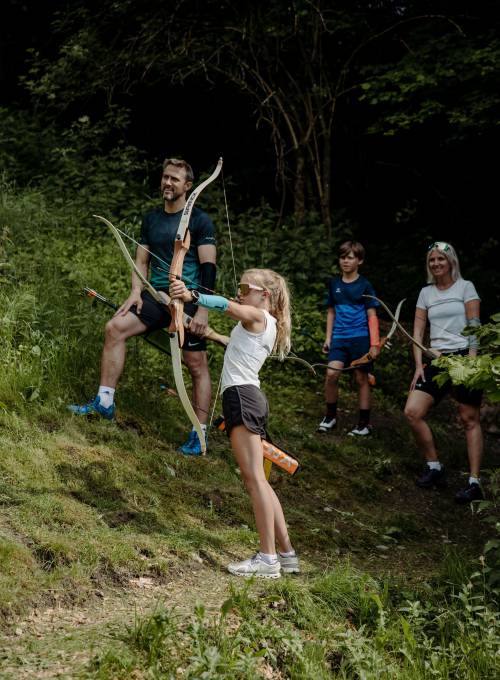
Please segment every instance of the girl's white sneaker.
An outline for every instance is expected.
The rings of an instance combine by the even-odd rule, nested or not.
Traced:
[[[281,565],[279,560],[272,564],[265,562],[258,552],[254,556],[238,563],[229,564],[227,568],[229,572],[235,575],[246,577],[255,576],[261,578],[269,578],[273,579],[280,578]]]

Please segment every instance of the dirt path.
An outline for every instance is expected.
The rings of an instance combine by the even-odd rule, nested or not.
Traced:
[[[125,631],[126,626],[133,626],[135,620],[154,611],[156,607],[163,605],[187,616],[192,613],[195,603],[202,602],[209,613],[216,613],[227,596],[231,575],[196,564],[193,569],[178,574],[170,583],[159,585],[150,577],[131,578],[127,588],[102,590],[84,606],[74,607],[50,607],[43,610],[33,610],[29,616],[18,622],[11,634],[0,636],[0,680],[13,680],[51,678],[73,680],[81,674],[95,655],[109,646],[110,642]]]

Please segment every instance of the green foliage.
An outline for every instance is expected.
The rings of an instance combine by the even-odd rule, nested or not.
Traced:
[[[2,159],[18,185],[5,176],[0,187],[0,250],[2,285],[0,293],[0,350],[4,359],[0,385],[0,502],[2,506],[0,602],[1,611],[15,615],[57,590],[68,600],[88,597],[97,583],[119,582],[143,573],[162,580],[177,557],[189,562],[198,553],[212,565],[232,551],[254,547],[257,535],[249,529],[250,511],[225,440],[210,439],[214,455],[200,462],[180,458],[174,451],[187,426],[179,403],[158,388],[171,380],[166,358],[139,341],[129,343],[130,362],[120,384],[118,424],[74,421],[65,412],[65,403],[92,395],[97,382],[105,308],[91,308],[76,293],[88,283],[119,302],[127,294],[130,275],[110,235],[91,219],[92,212],[103,212],[136,236],[140,214],[154,202],[145,194],[145,173],[140,154],[123,142],[109,143],[127,123],[116,110],[117,120],[94,124],[84,116],[62,134],[22,116],[7,114],[0,125],[5,136]],[[467,678],[466,659],[470,659],[470,677],[495,677],[498,661],[498,616],[468,585],[451,604],[417,594],[399,610],[402,595],[335,557],[341,549],[374,559],[373,543],[383,541],[392,547],[422,534],[429,518],[397,513],[380,501],[388,495],[387,477],[400,473],[399,434],[393,422],[386,439],[370,441],[369,448],[319,439],[311,433],[310,419],[320,400],[318,383],[285,366],[276,371],[270,361],[262,373],[273,400],[273,428],[303,456],[304,468],[299,479],[278,478],[279,493],[285,496],[299,541],[317,551],[311,559],[313,574],[302,581],[283,580],[261,595],[249,588],[233,590],[215,618],[200,606],[190,619],[161,608],[126,632],[119,650],[111,649],[97,659],[90,678],[172,677],[180,666],[185,677],[268,678],[273,671],[289,678],[366,677],[426,677],[443,675],[455,666]],[[249,266],[271,266],[289,277],[294,295],[294,350],[316,358],[323,336],[325,280],[335,268],[338,243],[353,232],[347,219],[328,241],[319,217],[311,213],[301,225],[290,219],[277,228],[277,213],[264,204],[230,218],[237,274]],[[219,229],[219,291],[233,294],[232,260],[220,189],[214,186],[203,198],[203,206],[215,218]],[[398,348],[379,362],[379,385],[396,395],[406,349]],[[497,586],[498,546],[493,540],[485,550],[491,593]],[[22,155],[23,139],[39,147],[36,173],[28,174],[28,155]],[[499,344],[496,318],[481,340]],[[222,354],[215,347],[210,359],[214,377],[218,375]],[[458,583],[463,572],[449,563],[446,577]],[[231,322],[217,316],[216,328],[227,333]],[[381,395],[378,402],[390,414],[390,402]],[[325,554],[335,562],[323,574]],[[345,389],[345,404],[352,406],[349,389]]]
[[[379,604],[379,625],[372,636],[363,626],[359,629],[349,629],[338,634],[339,650],[343,658],[340,677],[351,677],[355,674],[365,678],[427,678],[431,677],[494,678],[499,671],[498,654],[500,643],[500,619],[498,614],[486,605],[482,596],[474,593],[469,583],[462,589],[453,602],[441,605],[419,600],[408,601],[396,611],[387,610]]]
[[[147,168],[143,155],[134,147],[125,142],[125,132],[129,124],[128,111],[111,107],[101,120],[91,120],[89,116],[82,115],[67,127],[57,128],[50,117],[33,116],[23,111],[0,110],[0,161],[7,178],[22,186],[29,185],[38,189],[45,205],[49,205],[52,219],[66,221],[71,205],[71,216],[76,226],[92,213],[118,215],[122,218],[134,219],[147,202],[145,179]]]
[[[195,610],[193,623],[183,624],[177,612],[160,609],[141,621],[124,638],[126,646],[120,657],[113,647],[96,658],[88,677],[106,680],[135,672],[156,673],[169,678],[169,673],[182,672],[183,677],[246,678],[277,677],[304,678],[399,678],[411,680],[452,677],[493,680],[500,670],[500,614],[489,607],[470,581],[458,589],[449,601],[440,601],[435,597],[426,600],[413,593],[413,599],[406,599],[397,591],[402,603],[395,605],[378,592],[374,583],[365,585],[364,598],[372,603],[370,621],[353,621],[354,609],[330,610],[330,603],[344,599],[356,608],[356,600],[350,600],[349,567],[343,566],[347,580],[337,579],[337,569],[332,569],[321,579],[303,583],[287,580],[269,587],[259,597],[248,583],[240,588],[232,587],[229,599],[223,604],[219,615],[210,619],[201,604]],[[359,574],[351,571],[355,583]]]
[[[493,534],[486,543],[484,547],[483,554],[479,559],[482,568],[482,572],[475,575],[484,579],[484,586],[487,592],[497,604],[500,602],[500,502],[500,469],[495,469],[489,473],[489,496],[487,500],[480,501],[476,504],[479,517],[488,525],[493,529]]]
[[[383,115],[370,127],[369,132],[392,136],[409,131],[416,126],[421,126],[435,119],[444,124],[449,140],[455,140],[471,133],[483,133],[495,123],[495,113],[500,102],[496,85],[500,52],[500,42],[496,33],[486,28],[482,36],[474,36],[460,26],[462,17],[457,22],[442,16],[420,17],[428,25],[416,29],[407,38],[411,48],[395,63],[369,65],[363,69],[365,79],[361,86],[363,94],[359,98],[379,110],[383,110]]]
[[[484,390],[485,396],[492,402],[500,402],[500,313],[491,317],[491,322],[480,327],[468,327],[462,332],[465,336],[474,335],[478,338],[481,350],[479,356],[441,356],[435,361],[436,365],[443,369],[443,373],[437,377],[438,384],[443,384],[446,380],[451,379],[453,383],[458,385],[462,384],[472,389]]]

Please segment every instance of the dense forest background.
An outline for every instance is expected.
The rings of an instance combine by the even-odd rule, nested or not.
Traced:
[[[500,347],[496,154],[500,111],[500,9],[496,1],[306,0],[161,0],[3,0],[0,12],[0,603],[0,676],[12,679],[58,677],[115,680],[135,677],[232,678],[363,678],[367,680],[449,678],[496,680],[500,675],[500,455],[498,418]],[[161,164],[166,156],[183,156],[193,164],[197,181],[211,173],[222,154],[224,178],[211,183],[197,201],[213,218],[218,232],[218,293],[232,295],[238,274],[249,266],[270,266],[289,278],[293,295],[292,351],[310,363],[323,362],[325,282],[336,269],[338,244],[351,236],[367,246],[363,270],[392,309],[405,296],[401,319],[410,330],[429,243],[447,239],[457,247],[464,276],[474,282],[482,298],[482,321],[496,313],[494,323],[480,328],[481,356],[458,362],[458,378],[486,389],[482,417],[486,443],[482,482],[487,500],[458,509],[452,498],[467,478],[467,446],[451,400],[443,400],[429,418],[448,477],[449,489],[425,492],[414,485],[422,461],[402,410],[413,371],[410,343],[399,333],[376,361],[372,411],[374,431],[368,441],[347,436],[359,411],[353,372],[342,375],[338,428],[326,437],[315,432],[323,410],[323,373],[314,374],[297,361],[267,361],[260,374],[270,405],[269,429],[274,441],[301,460],[297,476],[273,469],[270,481],[282,500],[304,573],[269,584],[234,584],[225,566],[255,549],[257,538],[250,506],[225,436],[212,426],[207,457],[184,457],[177,451],[190,426],[176,393],[169,358],[138,338],[128,343],[126,368],[118,385],[116,422],[73,417],[65,406],[91,398],[98,384],[103,326],[111,311],[81,296],[88,285],[118,304],[129,294],[130,271],[108,230],[92,216],[103,215],[132,237],[138,236],[142,214],[158,203]],[[222,348],[211,344],[208,354],[214,396],[223,359]],[[209,323],[220,333],[230,332],[231,320],[214,312]],[[390,327],[386,314],[380,312],[382,332]]]
[[[499,7],[495,1],[400,2],[396,0],[372,2],[274,1],[265,5],[248,2],[75,1],[38,3],[5,1],[0,53],[1,158],[3,170],[19,184],[48,188],[62,200],[87,186],[89,196],[104,179],[103,162],[115,177],[108,183],[109,208],[120,217],[140,213],[148,197],[155,196],[161,162],[166,155],[180,155],[191,161],[198,176],[214,167],[219,155],[224,156],[230,210],[236,214],[267,204],[270,229],[284,229],[279,238],[285,245],[287,234],[312,221],[324,226],[301,233],[314,276],[318,257],[335,265],[334,250],[340,239],[353,235],[367,246],[366,271],[381,295],[395,302],[395,290],[414,299],[424,279],[423,263],[427,245],[434,240],[449,240],[458,248],[464,273],[481,291],[484,315],[493,314],[498,297],[495,148],[498,141],[499,93]],[[136,200],[138,187],[142,186],[143,201]]]

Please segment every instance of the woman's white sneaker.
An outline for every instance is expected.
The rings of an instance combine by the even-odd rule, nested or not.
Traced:
[[[248,577],[255,576],[261,578],[268,578],[273,579],[280,578],[281,566],[279,559],[275,563],[269,564],[258,553],[250,558],[238,563],[229,564],[227,567],[228,571],[233,574],[239,576]]]

